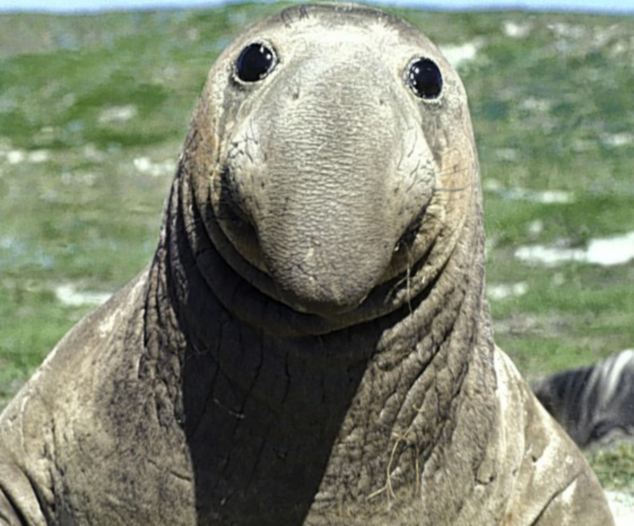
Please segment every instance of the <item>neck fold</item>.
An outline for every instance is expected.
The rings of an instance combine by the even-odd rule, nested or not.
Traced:
[[[181,172],[174,183],[165,216],[160,245],[151,269],[146,310],[146,373],[180,378],[180,392],[173,392],[178,419],[183,422],[195,470],[201,515],[209,514],[223,500],[221,518],[239,516],[251,505],[255,524],[275,524],[295,516],[297,520],[314,510],[420,486],[420,474],[442,434],[451,434],[451,421],[460,404],[463,382],[474,351],[492,348],[483,298],[482,236],[480,223],[464,223],[453,252],[423,292],[384,316],[341,326],[320,317],[299,313],[265,295],[230,267],[210,239],[188,178]],[[293,495],[275,495],[281,480]],[[467,217],[480,218],[476,210]]]

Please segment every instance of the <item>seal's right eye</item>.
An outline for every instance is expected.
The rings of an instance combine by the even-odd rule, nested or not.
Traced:
[[[237,59],[235,65],[235,72],[238,79],[245,82],[255,82],[260,80],[267,76],[274,68],[277,62],[275,52],[264,44],[259,42],[250,44],[243,49]]]
[[[410,87],[418,97],[427,100],[433,100],[439,98],[443,85],[443,81],[441,72],[437,65],[432,60],[422,57],[414,60],[409,66],[407,74],[407,81]]]

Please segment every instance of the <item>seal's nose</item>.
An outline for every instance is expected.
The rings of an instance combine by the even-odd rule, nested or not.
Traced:
[[[399,234],[390,211],[383,205],[390,186],[388,174],[394,170],[397,132],[394,118],[388,109],[377,110],[375,102],[366,100],[364,81],[353,85],[340,83],[344,71],[334,68],[320,75],[319,81],[302,87],[303,102],[265,117],[268,133],[260,126],[263,147],[267,153],[267,189],[260,202],[260,214],[254,213],[257,233],[267,267],[283,294],[313,311],[336,312],[356,307],[381,277],[391,258],[392,248]]]

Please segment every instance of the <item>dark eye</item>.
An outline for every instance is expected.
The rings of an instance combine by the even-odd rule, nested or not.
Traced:
[[[420,58],[413,61],[410,65],[407,78],[408,84],[417,96],[427,100],[432,100],[438,98],[442,90],[443,82],[442,76],[438,67],[432,60],[425,58]]]
[[[255,82],[263,78],[275,67],[276,59],[274,52],[268,47],[262,43],[252,43],[244,48],[241,52],[235,64],[236,74],[239,79],[245,82]]]

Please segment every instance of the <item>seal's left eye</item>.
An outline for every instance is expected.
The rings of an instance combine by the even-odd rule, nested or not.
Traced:
[[[237,59],[235,65],[236,74],[239,79],[245,82],[255,82],[264,78],[276,65],[276,58],[274,52],[263,43],[252,43],[244,48]]]
[[[437,99],[442,91],[443,81],[441,73],[437,65],[431,60],[427,58],[420,58],[415,60],[410,64],[407,79],[409,85],[417,96],[426,100],[430,100]]]

